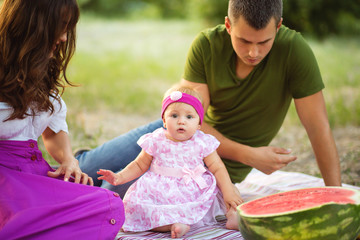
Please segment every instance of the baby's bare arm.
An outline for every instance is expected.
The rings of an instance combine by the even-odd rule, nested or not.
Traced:
[[[126,183],[139,177],[146,172],[149,168],[152,161],[152,156],[148,154],[143,150],[142,150],[135,160],[125,167],[124,169],[117,173],[115,173],[111,172],[113,171],[100,169],[97,173],[103,176],[98,177],[99,180],[105,180],[109,182],[110,184],[114,185],[118,185]]]
[[[223,195],[225,204],[226,204],[227,209],[231,208],[232,206],[235,210],[236,206],[237,206],[243,202],[243,200],[241,197],[239,192],[236,188],[232,183],[228,173],[224,164],[219,156],[215,150],[214,152],[209,155],[205,158],[204,157],[204,161],[210,172],[212,172],[216,178],[217,184]]]

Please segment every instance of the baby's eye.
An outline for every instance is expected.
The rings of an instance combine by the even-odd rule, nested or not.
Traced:
[[[194,117],[191,115],[187,115],[187,119],[192,119]]]
[[[173,118],[177,118],[179,116],[176,114],[172,114],[171,117]]]

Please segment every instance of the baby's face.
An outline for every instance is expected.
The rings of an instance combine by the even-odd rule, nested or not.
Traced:
[[[168,106],[165,112],[163,117],[164,125],[167,130],[166,137],[171,140],[176,141],[184,141],[188,140],[195,134],[196,130],[200,129],[200,119],[195,109],[191,105],[184,103],[176,102],[178,103],[173,103]]]

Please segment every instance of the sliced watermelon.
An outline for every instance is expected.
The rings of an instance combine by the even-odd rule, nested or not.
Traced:
[[[259,240],[263,239],[280,240],[286,239],[293,240],[354,240],[360,233],[360,191],[348,188],[338,187],[320,187],[316,188],[309,188],[290,191],[275,194],[260,198],[243,204],[236,208],[240,217],[239,224],[240,231],[246,240]]]

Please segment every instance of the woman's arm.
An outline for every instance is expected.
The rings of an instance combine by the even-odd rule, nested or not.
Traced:
[[[45,147],[48,152],[54,159],[56,162],[60,163],[60,167],[54,172],[48,172],[48,176],[55,178],[64,175],[64,181],[68,181],[71,175],[75,178],[75,183],[79,183],[93,185],[93,181],[91,177],[81,171],[78,161],[73,156],[69,138],[67,132],[61,131],[58,133],[53,132],[49,127],[43,132],[42,137]]]
[[[114,185],[118,185],[126,183],[139,177],[145,173],[149,168],[151,164],[153,157],[147,153],[143,150],[142,150],[134,161],[133,161],[122,170],[121,171],[117,173],[113,173],[112,171],[108,170],[100,169],[97,173],[103,176],[98,177],[99,180],[105,180],[111,184]]]

